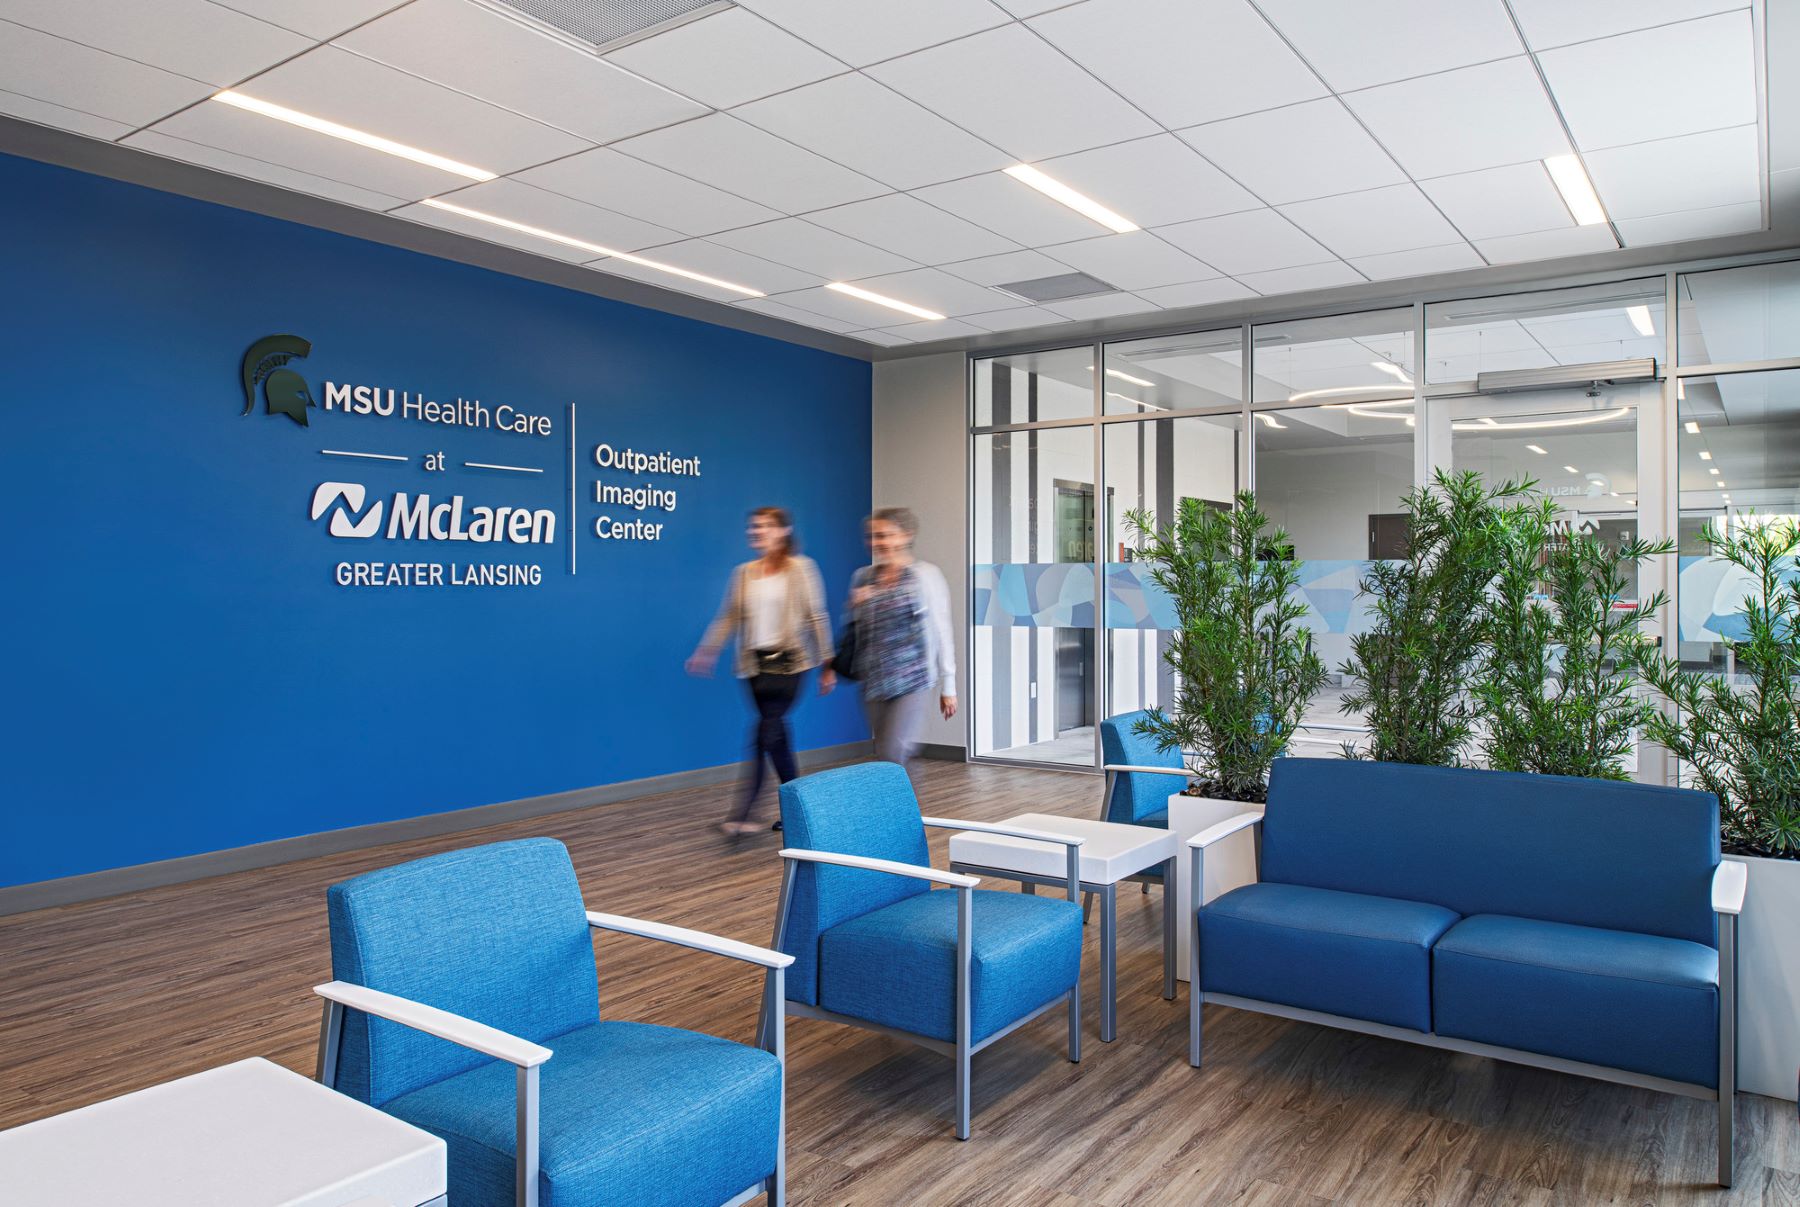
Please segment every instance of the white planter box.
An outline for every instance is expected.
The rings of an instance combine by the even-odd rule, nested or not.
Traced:
[[[1259,805],[1176,793],[1169,798],[1168,825],[1179,841],[1176,894],[1177,912],[1177,977],[1188,980],[1194,911],[1197,907],[1191,900],[1191,852],[1186,843],[1193,835],[1245,811],[1260,811]],[[1203,866],[1202,905],[1228,891],[1256,881],[1254,837],[1247,829],[1216,843],[1206,851]]]
[[[1748,866],[1748,885],[1738,931],[1739,1002],[1738,1011],[1739,1090],[1795,1101],[1800,1070],[1800,861],[1729,855]]]

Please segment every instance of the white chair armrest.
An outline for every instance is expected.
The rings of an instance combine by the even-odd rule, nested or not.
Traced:
[[[1747,865],[1739,861],[1723,860],[1718,866],[1712,881],[1712,908],[1718,914],[1737,915],[1742,911],[1747,885]]]
[[[978,877],[938,870],[930,867],[836,853],[798,849],[782,849],[778,854],[783,858],[880,872],[924,880],[959,888],[973,888],[981,882]]]
[[[1263,819],[1263,813],[1258,811],[1248,811],[1233,816],[1206,829],[1188,839],[1187,844],[1190,848],[1201,849],[1250,826],[1260,823]]]
[[[794,962],[794,957],[784,953],[682,927],[588,910],[586,917],[591,928],[657,940],[770,968],[786,968]]]
[[[929,827],[978,832],[1078,847],[1085,843],[1085,837],[1061,834],[1043,830],[991,823],[931,817],[923,817],[923,824]]]
[[[393,994],[340,981],[335,981],[314,987],[314,992],[332,1002],[412,1028],[522,1068],[536,1067],[553,1056],[551,1049],[459,1015]]]
[[[1105,772],[1132,773],[1150,773],[1193,778],[1193,773],[1184,767],[1172,767],[1106,764],[1101,769]]]

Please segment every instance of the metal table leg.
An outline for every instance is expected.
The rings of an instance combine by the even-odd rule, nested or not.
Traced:
[[[1102,923],[1101,928],[1101,1040],[1112,1043],[1116,1034],[1116,1010],[1117,988],[1116,965],[1116,884],[1107,884],[1101,892]]]
[[[1163,863],[1163,912],[1164,979],[1163,994],[1164,1000],[1174,1000],[1176,995],[1177,921],[1176,894],[1174,890],[1177,873],[1177,860],[1172,858]]]

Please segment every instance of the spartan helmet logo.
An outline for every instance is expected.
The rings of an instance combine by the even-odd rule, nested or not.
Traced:
[[[244,415],[249,415],[254,405],[257,384],[262,383],[268,414],[284,414],[303,427],[308,425],[307,409],[315,405],[306,383],[299,373],[284,367],[291,359],[307,357],[311,349],[310,342],[295,335],[271,335],[256,341],[245,353],[242,364],[242,379],[245,401]]]

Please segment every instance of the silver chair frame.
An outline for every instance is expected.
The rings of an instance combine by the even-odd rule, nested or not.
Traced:
[[[904,1041],[952,1058],[955,1063],[954,1129],[957,1140],[968,1140],[971,1134],[971,1057],[1059,1005],[1068,1004],[1068,1060],[1079,1064],[1081,1057],[1081,992],[1079,968],[1072,990],[1050,1001],[977,1042],[972,1042],[972,904],[973,884],[954,886],[957,893],[956,1012],[956,1039],[954,1043],[830,1011],[819,1007],[789,1000],[784,1002],[785,1014],[836,1022]],[[783,850],[784,874],[771,948],[779,951],[790,914],[798,864],[816,852]],[[1061,841],[1067,848],[1067,875],[1061,882],[1071,903],[1076,902],[1079,894],[1079,846],[1083,840],[1034,835],[1048,841]],[[938,819],[927,819],[925,824],[941,828],[960,828]]]
[[[1736,909],[1720,909],[1717,890],[1714,902],[1718,925],[1719,997],[1718,1087],[1654,1077],[1640,1073],[1336,1015],[1222,993],[1206,994],[1201,987],[1201,940],[1200,915],[1205,847],[1198,837],[1190,841],[1192,909],[1190,957],[1189,1064],[1196,1069],[1202,1066],[1202,1007],[1204,1002],[1448,1050],[1718,1103],[1717,1181],[1721,1187],[1730,1188],[1734,1178],[1734,1117],[1736,1077],[1737,978]],[[1248,823],[1255,841],[1255,865],[1260,880],[1262,859],[1261,820]]]

